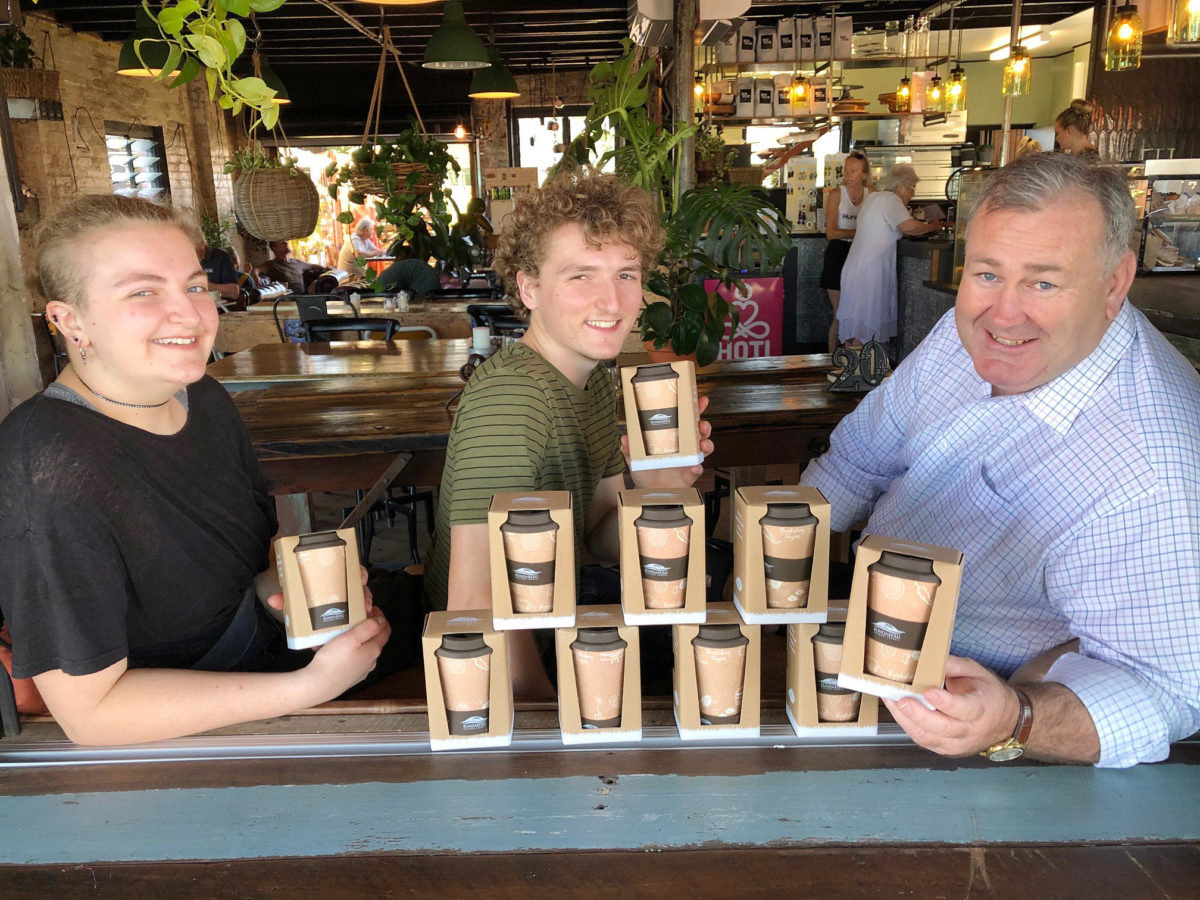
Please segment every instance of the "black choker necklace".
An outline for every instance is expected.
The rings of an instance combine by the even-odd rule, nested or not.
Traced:
[[[128,408],[145,409],[160,408],[170,402],[171,397],[159,403],[151,404],[138,404],[119,401],[108,397],[99,393],[92,388],[75,372],[76,377],[84,387],[96,397],[109,403]]]

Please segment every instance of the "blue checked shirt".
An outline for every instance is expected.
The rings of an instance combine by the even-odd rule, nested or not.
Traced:
[[[832,528],[841,531],[870,514],[868,532],[960,549],[965,559],[952,652],[972,658],[1006,678],[1023,662],[1076,636],[1081,651],[1060,657],[1045,678],[1068,686],[1086,706],[1100,735],[1100,766],[1120,767],[1167,757],[1170,743],[1200,729],[1200,376],[1127,301],[1092,354],[1055,380],[1020,395],[993,397],[957,336],[952,310],[943,317],[919,348],[833,432],[830,451],[810,464],[800,481],[820,489],[832,505]]]

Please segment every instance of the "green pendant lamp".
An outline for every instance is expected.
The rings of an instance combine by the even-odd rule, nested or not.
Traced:
[[[458,70],[481,69],[490,65],[488,52],[479,38],[466,22],[461,0],[446,0],[443,22],[434,32],[425,51],[423,67],[442,70]]]
[[[493,43],[488,49],[490,64],[487,68],[478,70],[473,76],[468,95],[476,99],[512,99],[521,95],[514,76],[504,63],[497,47]]]
[[[168,58],[170,45],[164,41],[155,21],[141,5],[136,8],[134,32],[124,41],[119,55],[118,74],[136,77],[158,77]],[[180,71],[176,70],[170,73],[172,77],[178,75]]]

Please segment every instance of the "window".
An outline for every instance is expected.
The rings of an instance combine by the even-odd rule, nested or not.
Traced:
[[[538,168],[538,183],[544,182],[548,170],[561,159],[562,149],[583,130],[587,106],[573,106],[559,110],[556,117],[551,107],[515,109],[510,120],[511,133],[515,136],[513,166]],[[597,156],[612,148],[612,133],[605,131],[597,147]],[[613,171],[613,164],[611,160],[604,166],[604,171]],[[551,129],[550,122],[557,122],[558,128]]]
[[[105,130],[113,193],[129,197],[137,197],[163,204],[170,198],[162,130],[157,128],[106,121]]]

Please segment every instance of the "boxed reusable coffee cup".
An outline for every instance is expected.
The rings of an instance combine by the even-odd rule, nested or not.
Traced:
[[[698,465],[705,457],[699,447],[699,413],[695,366],[690,360],[621,368],[624,405],[630,452],[630,470],[635,471]],[[770,105],[770,80],[768,81],[767,101]]]
[[[444,750],[507,746],[511,743],[514,717],[513,694],[508,655],[507,634],[493,629],[489,610],[448,610],[431,612],[426,617],[422,640],[431,750]]]
[[[836,611],[831,608],[828,622],[822,624],[810,623],[793,624],[787,627],[786,694],[785,711],[797,736],[846,737],[873,736],[878,732],[878,697],[841,687],[838,683],[839,662],[837,651],[845,640],[838,632],[845,627],[845,610]]]
[[[489,545],[493,626],[499,630],[568,627],[575,621],[576,577],[573,510],[570,491],[530,492],[494,494],[488,513]]]
[[[759,626],[745,624],[732,603],[709,604],[703,624],[678,624],[672,626],[672,643],[674,655],[673,686],[674,714],[681,738],[691,740],[723,740],[758,736],[760,731],[761,639]]]
[[[642,731],[639,629],[624,624],[620,605],[582,606],[577,614],[574,627],[556,629],[556,641],[559,721],[563,743],[569,745],[641,741]]]
[[[695,488],[672,490],[635,490],[618,492],[618,503],[622,605],[625,623],[630,625],[704,622],[706,599],[705,523],[703,501]]]
[[[356,536],[353,527],[278,538],[274,544],[278,575],[284,598],[284,621],[288,648],[305,649],[319,646],[364,620],[366,613]]]
[[[733,601],[745,621],[751,624],[784,624],[825,621],[827,612],[830,528],[830,505],[816,487],[794,486],[741,486],[734,493],[733,543],[734,547],[734,580]]]
[[[952,636],[963,562],[960,550],[874,535],[865,536],[858,547],[847,617],[838,685],[889,699],[914,697],[924,702],[923,691],[944,686],[945,667]]]

